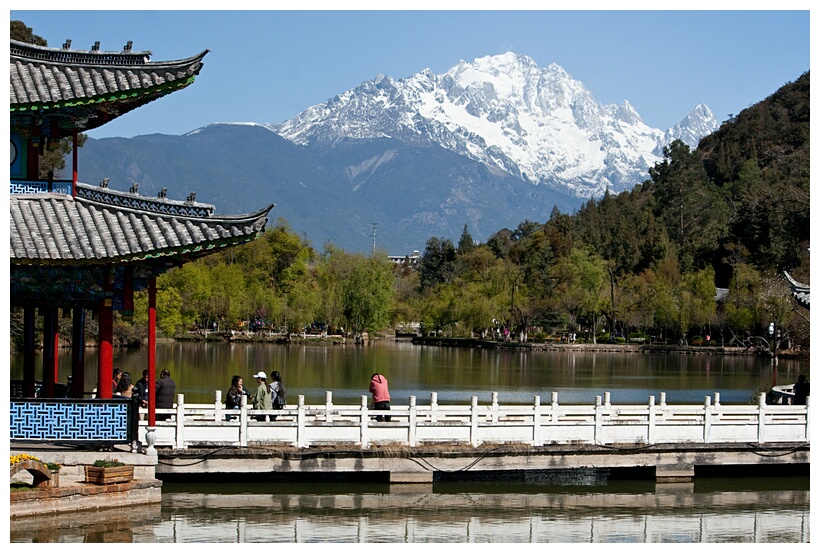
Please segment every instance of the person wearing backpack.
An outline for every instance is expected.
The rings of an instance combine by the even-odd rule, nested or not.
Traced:
[[[272,410],[272,397],[267,382],[267,375],[261,371],[254,376],[259,385],[253,398],[253,408],[259,410]],[[256,415],[256,421],[265,421],[268,417],[265,415]]]
[[[276,410],[281,410],[286,405],[285,392],[285,388],[279,371],[272,371],[270,375],[271,379],[270,389],[272,400],[272,408]],[[276,415],[271,416],[271,420],[276,420]]]

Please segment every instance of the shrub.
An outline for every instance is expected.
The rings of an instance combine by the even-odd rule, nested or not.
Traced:
[[[95,460],[92,466],[98,467],[102,467],[106,468],[123,466],[126,464],[116,459],[111,460],[110,458],[106,460]]]

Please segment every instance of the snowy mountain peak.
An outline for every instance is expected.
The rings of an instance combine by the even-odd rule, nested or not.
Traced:
[[[704,103],[699,104],[676,125],[665,133],[665,142],[669,143],[674,140],[679,139],[688,144],[693,148],[697,146],[701,138],[709,134],[718,128],[718,123],[713,113]],[[662,147],[658,151],[662,151]]]
[[[600,105],[587,88],[554,62],[543,69],[529,56],[508,52],[503,54],[478,58],[471,63],[461,61],[440,76],[428,69],[399,80],[380,75],[319,105],[313,106],[289,121],[270,127],[296,144],[334,144],[343,139],[361,140],[386,137],[409,142],[429,142],[506,172],[527,182],[569,191],[579,197],[601,196],[607,189],[618,192],[646,179],[648,168],[661,159],[663,147],[675,139],[682,139],[693,148],[703,136],[718,128],[714,116],[706,105],[700,104],[676,126],[664,132],[646,125],[632,105],[626,100],[619,105]]]

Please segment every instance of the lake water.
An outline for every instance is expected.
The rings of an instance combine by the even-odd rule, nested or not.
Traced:
[[[216,483],[196,485],[164,484],[161,504],[86,513],[75,513],[11,520],[9,541],[16,543],[250,543],[277,542],[307,544],[326,543],[468,543],[472,542],[539,543],[553,542],[574,543],[806,543],[810,542],[810,504],[809,477],[761,479],[699,479],[693,484],[656,485],[645,481],[612,482],[605,485],[511,485],[507,483],[437,484],[427,490],[393,491],[386,486],[333,483],[288,485],[261,482],[257,484]]]
[[[361,395],[367,395],[371,374],[378,372],[388,377],[392,404],[406,404],[412,394],[421,405],[429,402],[431,392],[436,392],[440,404],[470,404],[470,396],[477,396],[480,403],[489,403],[493,392],[497,392],[499,403],[531,404],[535,395],[540,395],[542,403],[549,403],[551,392],[557,392],[559,404],[594,404],[596,397],[610,391],[612,403],[646,404],[650,395],[666,392],[668,403],[702,403],[705,397],[719,392],[721,403],[749,403],[760,388],[794,383],[801,372],[810,377],[808,361],[780,360],[776,370],[769,359],[747,356],[738,356],[528,351],[417,346],[406,340],[384,339],[364,346],[346,345],[287,345],[275,344],[166,342],[157,345],[157,375],[162,368],[169,369],[186,403],[213,403],[215,390],[221,390],[224,398],[233,374],[243,375],[246,387],[255,388],[254,373],[278,370],[284,378],[289,402],[294,404],[297,395],[304,395],[307,404],[325,404],[325,391],[332,391],[334,404],[359,404]],[[115,350],[114,365],[138,379],[147,365],[146,348]],[[90,391],[96,383],[96,349],[87,349],[85,375],[86,389]],[[22,379],[22,356],[11,356],[11,379]],[[60,381],[64,382],[69,373],[70,352],[61,351]],[[38,360],[36,365],[39,378],[42,363]]]
[[[338,482],[283,483],[260,477],[259,482],[164,483],[161,504],[99,512],[67,514],[11,520],[10,542],[239,543],[268,542],[311,543],[446,543],[497,542],[538,543],[761,542],[806,543],[810,541],[810,488],[807,474],[793,477],[753,478],[699,478],[692,484],[657,484],[653,482],[576,477],[566,482],[439,482],[425,486],[390,487],[386,484]],[[332,391],[334,404],[358,404],[374,371],[388,376],[393,404],[406,404],[412,394],[424,405],[435,391],[440,403],[468,404],[472,395],[487,404],[496,391],[500,403],[531,403],[536,394],[549,403],[551,392],[557,392],[560,403],[590,404],[609,391],[612,403],[647,403],[649,397],[666,391],[668,403],[699,403],[718,392],[722,403],[749,403],[760,388],[793,383],[801,372],[810,377],[808,361],[781,360],[775,369],[769,360],[749,357],[562,352],[530,352],[414,346],[408,341],[382,340],[366,346],[197,343],[161,343],[157,349],[157,368],[168,368],[187,403],[211,403],[216,389],[227,391],[232,374],[240,374],[251,387],[254,372],[279,370],[284,377],[290,403],[303,394],[307,404],[324,404],[326,391]],[[147,363],[145,349],[116,351],[115,366],[140,376]],[[85,382],[96,382],[96,351],[88,349]],[[22,358],[11,356],[11,379],[22,378]],[[70,366],[66,352],[60,366]]]

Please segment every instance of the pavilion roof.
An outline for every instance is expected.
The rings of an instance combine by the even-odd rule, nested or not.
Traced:
[[[11,265],[19,265],[105,265],[150,260],[168,263],[174,257],[182,257],[186,261],[232,246],[252,241],[264,229],[268,214],[274,204],[250,214],[231,216],[213,215],[214,206],[191,201],[185,202],[160,198],[151,198],[78,183],[76,197],[60,193],[10,195]]]
[[[797,281],[787,272],[784,271],[784,275],[790,283],[792,294],[796,301],[808,310],[810,307],[810,285],[805,284]]]
[[[10,107],[12,115],[57,115],[67,119],[59,125],[64,129],[86,130],[95,128],[133,109],[191,84],[202,67],[202,60],[208,50],[187,59],[163,62],[150,62],[151,51],[132,52],[129,44],[120,52],[105,52],[94,49],[89,51],[49,48],[10,40]]]

